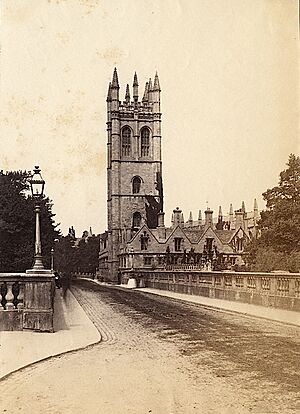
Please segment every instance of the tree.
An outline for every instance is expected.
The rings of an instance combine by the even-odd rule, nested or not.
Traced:
[[[27,269],[31,268],[33,264],[35,235],[35,224],[34,201],[29,193],[29,185],[28,181],[29,175],[26,171],[15,171],[3,173],[1,170],[0,177],[0,272],[23,272]],[[48,197],[44,197],[41,201],[41,236],[43,259],[45,267],[50,268],[50,252],[54,239],[58,237],[60,233],[54,221],[54,215],[52,212],[52,204]]]
[[[76,253],[78,267],[79,271],[84,272],[91,273],[95,274],[96,268],[98,267],[99,259],[99,255],[100,243],[99,236],[93,236],[86,239],[80,240]]]
[[[93,236],[91,237],[81,238],[78,243],[75,249],[75,253],[76,271],[90,273],[95,274],[96,268],[98,267],[99,259],[99,253],[100,243],[99,236]]]
[[[54,269],[62,274],[69,273],[73,272],[77,270],[77,261],[75,247],[75,239],[68,235],[64,237],[61,237],[55,245],[54,256]]]
[[[98,266],[100,242],[99,236],[86,237],[77,239],[68,235],[64,237],[61,237],[55,247],[54,258],[54,268],[61,273],[85,272],[94,274]]]
[[[280,173],[279,184],[263,193],[263,197],[266,202],[267,211],[262,212],[259,224],[259,229],[261,233],[261,237],[254,241],[249,248],[249,262],[253,270],[257,270],[268,271],[277,269],[280,270],[300,271],[300,157],[292,154],[289,157],[286,169]]]

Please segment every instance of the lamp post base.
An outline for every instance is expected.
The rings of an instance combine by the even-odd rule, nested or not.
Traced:
[[[30,269],[26,270],[26,273],[29,274],[45,274],[49,275],[49,274],[53,273],[53,271],[49,269],[45,269],[43,265],[42,258],[42,256],[40,252],[40,246],[38,245],[36,245],[36,250],[38,251],[35,255],[34,260],[34,264],[32,269]]]

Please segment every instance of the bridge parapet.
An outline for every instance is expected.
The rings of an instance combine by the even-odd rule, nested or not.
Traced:
[[[29,329],[31,330],[53,332],[53,323],[54,301],[55,290],[54,275],[50,273],[46,275],[37,273],[33,274],[23,273],[0,273],[0,331],[8,331]]]
[[[229,300],[265,306],[271,306],[289,310],[300,311],[300,273],[276,272],[273,273],[214,271],[205,272],[194,269],[178,270],[156,270],[134,269],[135,270],[125,271],[122,274],[123,283],[131,277],[135,277],[138,281],[137,285],[183,293],[204,296],[212,298]]]

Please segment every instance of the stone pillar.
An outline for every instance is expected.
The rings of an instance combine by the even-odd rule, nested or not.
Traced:
[[[29,329],[33,330],[53,332],[53,318],[55,286],[54,279],[54,275],[45,276],[44,274],[39,275],[37,274],[32,276],[26,275],[24,286],[23,329]]]

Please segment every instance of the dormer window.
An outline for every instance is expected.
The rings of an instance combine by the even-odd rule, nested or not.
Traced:
[[[141,178],[137,176],[133,178],[132,183],[132,190],[133,194],[138,194],[140,192],[141,182]]]
[[[129,156],[131,151],[131,131],[129,127],[124,127],[122,130],[122,155],[125,156]]]
[[[214,239],[212,238],[206,238],[206,241],[207,251],[210,252],[213,250],[213,243]]]
[[[141,131],[141,155],[142,157],[147,156],[149,156],[150,140],[150,133],[148,128],[147,127],[143,127]]]
[[[183,239],[179,237],[175,237],[177,238],[174,238],[174,249],[176,252],[181,251],[182,247],[182,241]]]

